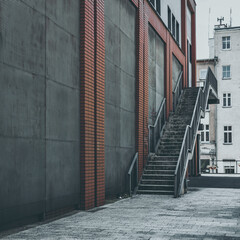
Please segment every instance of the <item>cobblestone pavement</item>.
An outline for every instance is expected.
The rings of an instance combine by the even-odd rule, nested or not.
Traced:
[[[202,239],[206,240],[215,239],[240,239],[240,189],[225,189],[197,188],[192,190],[181,198],[176,199],[169,196],[147,195],[139,195],[97,208],[87,212],[79,212],[73,215],[45,224],[11,235],[5,236],[3,239],[76,239],[163,239]]]

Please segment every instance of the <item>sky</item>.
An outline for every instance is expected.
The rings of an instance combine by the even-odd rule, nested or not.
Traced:
[[[217,18],[224,17],[224,22],[222,23],[230,24],[230,10],[232,7],[232,26],[240,26],[240,0],[196,0],[197,8],[196,22],[197,40],[197,59],[203,59],[209,57],[208,44],[208,36],[213,38],[213,33],[214,25],[218,25]]]

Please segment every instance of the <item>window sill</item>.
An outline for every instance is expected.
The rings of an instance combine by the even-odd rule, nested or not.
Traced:
[[[232,106],[222,106],[222,108],[232,108]]]
[[[231,143],[223,143],[223,145],[234,145]]]
[[[222,78],[222,80],[231,80],[231,77],[225,77],[227,78]]]
[[[222,47],[222,51],[231,51],[233,49],[229,48],[223,49]]]

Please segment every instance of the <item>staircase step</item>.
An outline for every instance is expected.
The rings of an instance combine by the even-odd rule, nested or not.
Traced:
[[[178,159],[178,157],[174,156],[162,156],[156,155],[152,157],[152,160],[157,161],[177,161]]]
[[[172,190],[173,192],[174,188],[174,185],[164,185],[148,184],[139,184],[138,189],[139,190],[166,190],[170,191]]]
[[[149,179],[153,180],[151,179],[157,180],[155,179],[160,180],[174,180],[174,176],[175,178],[174,174],[163,174],[159,175],[153,174],[148,174],[144,173],[142,176],[142,180],[147,180],[145,179],[151,180]]]
[[[170,165],[170,166],[175,165],[176,167],[177,161],[163,161],[151,160],[147,163],[150,165],[160,165],[161,167],[161,165],[165,166]]]
[[[165,185],[174,185],[174,180],[160,179],[142,179],[141,182],[143,184],[150,184]]]
[[[159,175],[164,174],[162,175],[167,174],[174,174],[175,170],[176,169],[172,170],[147,170],[147,168],[144,172],[144,174],[152,174]]]
[[[167,195],[173,195],[174,193],[174,191],[157,190],[138,190],[137,193],[140,194],[152,194]]]
[[[174,170],[176,169],[176,165],[152,165],[148,164],[146,167],[146,170]]]

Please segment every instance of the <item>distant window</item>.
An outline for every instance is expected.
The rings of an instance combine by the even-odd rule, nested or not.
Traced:
[[[206,79],[207,73],[207,69],[202,69],[200,70],[200,74],[199,78],[202,79]]]
[[[176,23],[176,40],[179,44],[179,24],[177,20]]]
[[[223,93],[223,107],[231,107],[231,101],[232,103],[231,98],[231,93]]]
[[[224,144],[232,144],[232,126],[224,126]]]
[[[225,166],[224,169],[226,174],[234,174],[234,166]]]
[[[175,38],[175,17],[172,13],[172,33]]]
[[[168,6],[168,27],[171,32],[171,16],[172,18],[171,14],[171,10]]]
[[[156,10],[159,15],[161,15],[161,0],[156,0]]]
[[[228,37],[222,37],[222,49],[230,49],[230,36],[226,36]]]
[[[193,45],[189,44],[189,58],[191,64],[192,62],[192,46]]]
[[[228,66],[222,66],[222,78],[224,79],[232,77],[231,76],[230,69],[230,65],[226,65]]]
[[[203,129],[201,133],[201,141],[204,142],[209,142],[210,138],[209,140],[209,125],[207,124],[205,125],[203,125]]]

